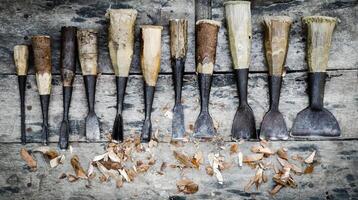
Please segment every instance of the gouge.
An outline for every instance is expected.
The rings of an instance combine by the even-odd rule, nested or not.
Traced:
[[[339,124],[333,114],[323,107],[324,93],[326,73],[332,36],[336,22],[335,18],[323,16],[309,16],[303,18],[303,23],[307,25],[307,30],[308,34],[307,41],[307,59],[309,71],[309,77],[308,79],[310,103],[307,108],[298,113],[293,125],[291,132],[291,136],[324,136],[331,137],[340,136],[341,132]]]
[[[289,33],[292,21],[290,17],[284,16],[271,16],[273,17],[265,16],[263,22],[265,31],[264,44],[266,52],[266,58],[268,65],[269,71],[269,75],[268,79],[269,81],[270,103],[270,109],[265,115],[262,122],[260,132],[260,139],[273,140],[284,140],[288,139],[288,133],[286,124],[282,114],[279,110],[279,104],[280,92],[285,61],[286,59],[289,41]]]
[[[133,9],[110,9],[107,14],[110,20],[110,23],[108,31],[108,46],[113,69],[115,73],[116,78],[117,98],[117,111],[116,116],[113,127],[112,134],[112,139],[119,141],[123,141],[123,121],[122,114],[124,98],[125,92],[131,64],[133,54],[134,40],[135,29],[134,29],[137,13],[137,11]]]
[[[48,145],[49,130],[48,121],[48,112],[50,97],[52,76],[51,72],[52,68],[51,61],[51,41],[50,36],[42,35],[32,36],[32,44],[34,56],[34,62],[36,73],[36,78],[38,90],[39,91],[41,104],[43,121],[42,128],[42,141],[44,145]]]
[[[151,122],[151,114],[156,82],[157,84],[158,74],[160,70],[161,46],[161,34],[163,27],[161,26],[143,25],[145,26],[141,26],[141,37],[142,41],[141,52],[141,67],[144,80],[144,87],[145,109],[145,118],[142,130],[141,139],[142,142],[149,142],[151,138],[152,123]]]
[[[175,102],[173,110],[172,129],[172,140],[180,140],[184,138],[185,131],[184,118],[183,108],[181,100],[182,87],[183,83],[183,78],[185,67],[185,62],[187,50],[187,35],[188,21],[185,19],[171,19],[169,25],[170,23],[170,42],[171,62],[173,73],[173,79],[175,94]]]
[[[26,84],[28,68],[28,61],[29,53],[28,46],[26,45],[16,45],[14,48],[14,60],[16,68],[16,73],[18,77],[19,91],[20,95],[20,99],[21,119],[21,142],[22,144],[26,144],[26,140],[25,119],[25,96]]]
[[[75,76],[76,66],[76,55],[77,51],[76,36],[77,28],[72,26],[67,27],[61,27],[61,51],[60,58],[61,76],[63,84],[63,118],[60,129],[59,138],[59,147],[62,149],[67,149],[69,140],[70,129],[69,118],[69,111],[72,93],[72,87]]]
[[[85,87],[88,106],[88,114],[85,120],[86,125],[85,126],[85,133],[88,140],[92,141],[100,139],[100,130],[98,117],[96,116],[95,109],[95,92],[97,77],[97,64],[98,58],[97,35],[97,30],[91,29],[81,29],[77,31],[77,36],[79,57],[82,73],[84,80]]]
[[[225,7],[226,19],[230,44],[230,48],[235,76],[236,76],[239,99],[239,106],[237,110],[233,121],[231,133],[233,138],[238,139],[255,139],[257,138],[254,114],[247,100],[247,93],[248,75],[250,62],[252,34],[250,2],[246,1],[229,1],[224,3]]]
[[[220,26],[219,22],[212,20],[204,19],[196,22],[196,70],[198,74],[199,89],[200,93],[200,98],[201,106],[200,113],[195,123],[194,128],[194,137],[205,139],[208,139],[214,137],[216,133],[214,126],[213,121],[209,113],[209,101],[212,78],[215,63],[216,55],[217,37]]]

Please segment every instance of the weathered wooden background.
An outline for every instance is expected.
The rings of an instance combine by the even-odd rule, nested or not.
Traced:
[[[185,109],[185,121],[187,129],[194,123],[199,112],[199,97],[195,69],[194,55],[195,51],[194,28],[196,12],[194,0],[63,0],[0,0],[0,161],[0,199],[16,198],[29,193],[32,199],[51,198],[81,199],[106,198],[105,194],[85,193],[68,193],[61,195],[69,188],[63,184],[59,188],[59,192],[49,195],[54,188],[45,186],[54,183],[57,175],[45,173],[28,176],[25,169],[13,170],[13,167],[23,166],[18,157],[17,152],[20,147],[20,116],[18,87],[12,55],[14,45],[23,43],[30,44],[31,36],[37,34],[47,34],[52,37],[53,85],[49,113],[50,141],[57,142],[60,123],[62,119],[62,85],[59,72],[60,34],[61,26],[75,25],[82,28],[89,27],[99,29],[99,65],[101,74],[98,80],[96,98],[96,111],[100,119],[102,136],[101,141],[105,141],[105,134],[110,133],[115,115],[116,100],[114,74],[111,67],[107,45],[107,34],[108,22],[104,16],[108,8],[134,8],[138,10],[138,16],[136,24],[136,35],[139,36],[139,24],[158,24],[163,25],[161,69],[153,106],[153,131],[157,130],[161,141],[169,141],[171,133],[171,123],[170,114],[174,101],[174,95],[169,55],[168,19],[184,17],[189,20],[189,49],[186,62],[186,71],[183,92],[183,98]],[[358,138],[358,5],[356,0],[252,0],[252,13],[253,40],[248,92],[249,103],[255,112],[257,130],[268,107],[267,68],[263,50],[263,38],[262,15],[287,15],[293,18],[286,68],[287,72],[282,86],[280,108],[290,129],[297,113],[308,105],[307,86],[307,68],[305,56],[306,31],[301,22],[301,17],[309,15],[326,15],[339,18],[333,37],[325,95],[325,106],[338,118],[342,131],[342,137],[332,139],[314,138],[319,142],[306,142],[315,146],[313,149],[320,149],[324,163],[316,172],[322,176],[313,176],[305,180],[309,187],[300,186],[300,190],[283,193],[279,198],[289,197],[299,199],[311,197],[326,198],[357,198],[357,185],[358,175],[354,168],[357,164],[356,142]],[[200,10],[201,16],[211,12],[213,19],[221,21],[223,25],[220,29],[219,40],[210,104],[210,111],[218,127],[218,133],[229,141],[232,122],[238,103],[235,80],[233,76],[224,15],[223,0],[213,0],[210,8]],[[139,63],[139,37],[136,37],[135,52],[125,99],[124,120],[126,135],[139,134],[144,116],[143,96],[142,87],[143,83]],[[92,151],[88,158],[102,151],[102,144],[84,144],[84,119],[87,112],[87,108],[80,68],[78,65],[70,112],[70,116],[72,132],[70,140],[79,142],[82,146],[77,147],[79,152]],[[35,81],[32,59],[31,60],[26,95],[26,112],[27,137],[30,142],[40,142],[41,118],[40,102]],[[246,181],[237,183],[236,178],[249,179],[241,176],[229,180],[233,184],[224,186],[227,190],[220,190],[221,197],[228,199],[247,198],[268,198],[267,194],[249,195],[241,191]],[[111,194],[108,198],[113,199],[117,197],[130,198],[146,195],[148,199],[158,196],[163,197],[175,190],[171,188],[160,194],[155,192],[163,186],[159,184],[147,192],[129,189],[123,190],[129,192],[129,196],[122,192]],[[205,176],[199,180],[209,188],[190,198],[197,199],[217,197],[205,195],[205,192],[218,190],[217,186],[204,180]],[[307,146],[305,142],[291,141],[285,143],[293,149],[299,151]],[[148,185],[139,187],[146,188],[158,181],[166,181],[148,177],[143,181]],[[8,182],[11,170],[19,177],[15,186]],[[33,188],[25,184],[28,179],[39,185]],[[70,191],[79,191],[85,187],[77,186]],[[114,186],[100,186],[104,191]],[[41,198],[39,190],[48,194]],[[326,178],[325,184],[320,185],[320,181]],[[170,150],[166,147],[161,147],[163,151]],[[335,187],[334,182],[341,185]],[[210,144],[206,149],[210,151]],[[230,173],[239,173],[234,170]],[[30,147],[38,145],[33,143]]]

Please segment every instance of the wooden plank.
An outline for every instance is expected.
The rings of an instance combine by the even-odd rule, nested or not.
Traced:
[[[99,66],[102,73],[113,73],[108,55],[107,40],[107,29],[108,23],[104,17],[107,8],[134,8],[138,10],[138,17],[136,27],[136,40],[131,73],[140,73],[139,58],[139,24],[159,24],[164,26],[162,52],[161,72],[171,72],[169,50],[168,19],[174,17],[186,17],[189,21],[189,45],[187,59],[186,72],[195,72],[194,47],[194,35],[195,5],[194,0],[165,0],[151,1],[147,0],[118,2],[113,0],[109,1],[91,0],[72,3],[65,1],[57,1],[51,2],[44,0],[34,0],[32,1],[6,1],[0,5],[1,12],[0,21],[3,25],[0,29],[0,74],[15,74],[14,65],[12,59],[12,50],[14,45],[22,43],[29,44],[31,36],[35,34],[50,34],[53,39],[53,72],[59,74],[60,30],[61,26],[70,25],[81,27],[92,27],[99,28]],[[358,6],[355,0],[340,1],[336,0],[325,1],[315,0],[310,1],[276,0],[265,1],[261,0],[253,2],[252,13],[253,37],[251,71],[266,71],[262,42],[263,34],[261,23],[263,15],[290,15],[294,21],[292,29],[288,56],[286,64],[287,70],[306,70],[305,51],[306,33],[302,26],[301,20],[302,16],[317,14],[338,17],[341,21],[337,26],[333,39],[329,65],[329,69],[358,69],[358,57],[351,54],[358,51],[358,39],[356,35],[355,19],[357,18]],[[213,0],[212,18],[221,21],[223,25],[219,33],[219,39],[217,51],[217,62],[214,70],[219,72],[232,70],[228,44],[224,14],[223,0]],[[33,73],[32,65],[29,73]]]
[[[195,0],[195,22],[202,19],[211,19],[212,15],[212,10],[211,5],[212,0]]]
[[[89,162],[94,156],[104,153],[103,144],[91,144],[81,143],[73,145],[73,155],[68,151],[60,152],[66,156],[65,163],[52,170],[40,154],[35,154],[38,164],[38,170],[34,172],[29,172],[24,161],[20,158],[19,151],[22,146],[18,144],[0,144],[0,199],[20,199],[24,197],[31,199],[154,199],[259,199],[272,199],[268,192],[274,185],[272,178],[274,171],[265,169],[265,173],[268,177],[268,182],[262,184],[258,190],[252,188],[250,193],[244,192],[244,187],[254,175],[255,171],[245,164],[240,168],[237,164],[237,154],[229,155],[229,148],[232,143],[223,144],[225,150],[211,143],[201,143],[197,145],[190,143],[178,148],[168,144],[161,144],[147,152],[135,153],[134,160],[138,160],[152,154],[156,160],[155,164],[148,172],[138,175],[132,183],[124,183],[123,188],[117,189],[113,179],[106,183],[99,183],[100,172],[95,170],[96,176],[91,183],[91,187],[87,188],[88,181],[82,180],[70,184],[66,179],[61,180],[57,177],[62,173],[66,172],[75,174],[70,164],[70,159],[74,154],[78,155],[82,165],[87,171]],[[273,198],[280,199],[352,199],[358,198],[358,175],[356,169],[358,159],[357,155],[358,141],[300,141],[295,142],[275,142],[270,144],[272,149],[277,149],[281,147],[286,147],[290,156],[298,154],[306,158],[313,150],[317,151],[316,158],[318,162],[312,174],[292,175],[298,186],[296,189],[284,188]],[[198,169],[172,169],[168,167],[164,170],[164,175],[157,174],[163,161],[169,164],[177,164],[173,156],[173,149],[191,156],[198,151],[202,151],[204,156],[204,164]],[[224,184],[218,184],[216,178],[208,176],[205,172],[205,166],[209,164],[207,155],[212,152],[221,154],[227,162],[233,163],[232,167],[222,172]],[[176,181],[183,178],[189,178],[199,185],[199,191],[192,195],[184,195],[176,191]],[[250,142],[246,142],[240,146],[240,150],[245,155],[249,154],[249,148],[256,144]],[[265,160],[277,165],[276,156],[271,156]],[[26,148],[33,149],[40,144],[27,144]],[[56,144],[51,144],[51,148],[56,148]],[[290,161],[301,167],[298,162]]]
[[[356,70],[329,72],[329,77],[326,84],[325,97],[325,107],[337,117],[342,130],[342,138],[358,138],[358,125],[356,121],[358,102],[358,82]],[[220,74],[214,76],[211,93],[210,106],[210,113],[218,125],[218,133],[229,140],[233,118],[238,105],[235,78],[230,74]],[[0,134],[0,140],[8,142],[18,142],[20,137],[20,122],[19,99],[16,75],[0,75],[0,90],[4,95],[0,95],[0,106],[1,110],[0,123],[2,130]],[[292,122],[295,118],[297,113],[307,106],[308,102],[306,79],[307,73],[288,73],[284,78],[281,94],[280,109],[283,114],[288,127],[291,128]],[[170,114],[174,101],[174,93],[172,83],[172,77],[168,75],[160,75],[154,99],[152,120],[153,124],[153,131],[159,130],[159,134],[164,141],[171,137],[171,123]],[[124,119],[125,134],[129,136],[131,128],[140,132],[142,125],[142,121],[144,117],[143,109],[144,99],[143,101],[142,79],[141,75],[130,75],[125,98]],[[96,98],[96,111],[100,119],[103,135],[111,131],[116,110],[116,100],[114,76],[103,75],[98,78]],[[72,141],[84,141],[84,120],[87,110],[87,104],[84,92],[83,80],[81,76],[76,76],[70,112],[71,127],[73,132],[71,136]],[[34,76],[29,76],[26,94],[26,115],[27,133],[29,141],[40,142],[41,118],[41,109]],[[250,74],[248,94],[249,103],[254,111],[258,130],[263,116],[268,109],[268,102],[267,75],[263,73]],[[193,125],[200,109],[196,75],[186,75],[184,79],[183,96],[183,101],[185,117],[185,125],[189,132],[189,125]],[[53,87],[50,103],[49,117],[50,131],[50,141],[57,141],[59,128],[62,117],[62,88],[59,76],[54,76],[52,83]]]

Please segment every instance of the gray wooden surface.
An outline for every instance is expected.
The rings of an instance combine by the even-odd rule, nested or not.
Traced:
[[[273,185],[271,180],[256,191],[249,193],[243,192],[244,186],[255,173],[246,166],[242,168],[235,167],[223,173],[225,182],[223,186],[218,185],[215,179],[206,175],[203,168],[198,172],[193,170],[168,170],[164,176],[154,174],[162,161],[174,162],[172,155],[173,147],[166,143],[170,140],[171,130],[170,114],[174,100],[174,95],[169,57],[168,19],[173,18],[184,17],[189,20],[189,44],[183,93],[183,99],[186,129],[190,132],[200,109],[194,57],[195,50],[194,33],[195,15],[208,15],[208,12],[196,13],[194,0],[127,0],[123,1],[105,0],[58,0],[54,1],[40,0],[0,0],[0,178],[0,199],[131,199],[135,198],[148,199],[264,199],[271,198],[267,192]],[[157,161],[155,166],[148,174],[140,176],[134,183],[125,185],[122,189],[116,189],[114,181],[102,185],[96,180],[91,190],[85,187],[86,182],[72,183],[57,179],[58,175],[63,172],[72,172],[69,163],[70,153],[66,151],[66,165],[50,170],[37,154],[40,167],[36,173],[30,173],[19,156],[20,144],[20,125],[18,85],[12,58],[12,49],[14,45],[22,43],[29,44],[31,36],[37,34],[49,34],[52,38],[53,79],[49,115],[51,147],[56,148],[59,126],[62,119],[62,89],[59,72],[60,27],[64,26],[93,27],[99,29],[99,65],[101,73],[98,80],[96,98],[96,110],[100,119],[102,138],[96,143],[86,144],[84,134],[84,120],[87,110],[83,81],[78,66],[70,112],[70,120],[72,131],[70,139],[75,152],[85,164],[94,156],[103,152],[105,135],[110,133],[115,115],[116,99],[114,77],[109,58],[107,46],[107,33],[108,22],[104,17],[107,8],[134,8],[139,11],[135,30],[138,36],[140,24],[159,24],[163,26],[161,71],[158,82],[153,107],[153,130],[162,142],[154,151]],[[272,147],[286,146],[292,154],[298,153],[306,155],[314,149],[318,150],[319,164],[312,175],[294,177],[299,185],[297,189],[283,189],[274,199],[358,199],[357,149],[358,129],[358,24],[358,3],[354,0],[254,0],[252,4],[253,42],[248,93],[249,103],[254,110],[257,130],[268,107],[267,68],[265,63],[262,43],[263,35],[261,21],[263,15],[290,15],[293,19],[286,68],[288,72],[284,78],[281,94],[280,108],[290,129],[297,113],[308,105],[307,86],[307,68],[305,57],[306,30],[302,26],[301,17],[308,15],[326,15],[340,18],[334,34],[330,54],[328,77],[325,92],[325,106],[338,118],[342,131],[342,136],[338,138],[314,138],[315,141],[300,141],[274,142]],[[219,41],[210,104],[210,111],[217,125],[219,134],[228,142],[224,145],[229,146],[231,125],[238,103],[236,84],[232,71],[224,15],[223,0],[213,0],[211,12],[212,18],[223,23],[219,33]],[[143,84],[139,63],[139,37],[136,38],[135,53],[125,98],[124,123],[126,138],[140,133],[144,116],[143,109]],[[39,145],[42,119],[39,98],[35,81],[33,65],[31,60],[26,93],[26,112],[27,138],[31,143],[25,147],[31,149]],[[176,192],[175,181],[183,176],[193,179],[199,183],[199,190],[197,194],[184,196]],[[211,143],[201,143],[199,148],[205,153],[218,151],[218,147]],[[188,153],[195,153],[194,144],[187,144],[182,150]],[[253,142],[246,142],[239,148],[246,154]],[[227,149],[221,151],[228,160],[235,158],[229,156]]]
[[[147,173],[139,175],[132,183],[124,183],[123,188],[117,189],[113,180],[107,183],[100,183],[98,177],[100,172],[95,171],[97,175],[92,182],[92,188],[86,188],[87,181],[82,180],[70,184],[66,179],[61,180],[57,177],[64,172],[74,173],[70,163],[71,155],[68,151],[64,153],[66,157],[65,164],[51,169],[40,154],[35,155],[38,162],[38,172],[29,172],[19,155],[20,144],[4,144],[0,146],[0,199],[20,199],[24,197],[28,199],[75,199],[79,200],[102,199],[234,199],[358,199],[358,176],[356,169],[358,157],[357,152],[358,145],[356,141],[296,141],[293,142],[273,142],[271,149],[286,147],[290,157],[296,154],[306,157],[314,150],[318,150],[316,158],[318,162],[312,174],[292,175],[299,186],[295,189],[285,187],[273,198],[268,193],[274,185],[272,178],[274,172],[268,170],[264,173],[269,177],[269,181],[261,185],[257,192],[253,187],[250,193],[244,192],[244,187],[254,175],[255,171],[245,164],[241,169],[237,164],[237,155],[229,155],[229,148],[232,143],[226,143],[224,150],[215,145],[206,143],[202,143],[197,146],[191,143],[178,148],[166,143],[161,143],[158,147],[152,148],[150,152],[139,154],[143,156],[152,153],[156,159],[156,163]],[[173,165],[177,163],[173,155],[173,149],[191,155],[198,151],[202,151],[204,156],[204,163],[199,170],[191,169],[180,170],[167,167],[162,175],[157,174],[163,161]],[[223,154],[226,162],[234,163],[232,167],[222,172],[224,181],[223,185],[218,184],[216,178],[208,176],[205,172],[205,165],[209,164],[207,156],[211,152]],[[103,153],[104,144],[91,144],[82,143],[73,145],[73,154],[80,156],[80,162],[87,171],[89,161],[96,155]],[[176,181],[182,178],[188,178],[199,184],[199,191],[192,195],[177,194]],[[249,148],[255,144],[252,142],[247,142],[239,146],[244,155],[249,154]],[[38,144],[26,145],[30,149],[36,148]],[[276,164],[276,160],[273,155],[269,160]],[[137,155],[134,160],[141,160]],[[56,148],[55,143],[51,147]]]

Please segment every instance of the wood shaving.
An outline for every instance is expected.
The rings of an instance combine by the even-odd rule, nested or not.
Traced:
[[[312,164],[314,162],[314,158],[316,154],[316,151],[314,151],[303,161],[307,164]]]
[[[195,167],[192,163],[190,158],[186,155],[182,153],[175,151],[173,151],[174,157],[182,164],[186,167],[190,168],[194,168]]]
[[[78,180],[80,178],[72,174],[67,174],[66,176],[68,181],[70,182],[74,182]]]
[[[87,176],[84,170],[80,164],[79,159],[77,155],[74,155],[71,159],[71,164],[75,172],[77,177],[87,179]]]
[[[199,188],[198,184],[197,184],[192,181],[188,179],[184,179],[177,181],[176,184],[179,192],[183,192],[185,194],[192,194],[196,193],[199,189]]]
[[[243,165],[243,156],[242,152],[239,152],[238,155],[238,163],[241,168]]]
[[[288,160],[288,158],[287,149],[281,147],[281,148],[277,150],[277,155],[281,158],[287,160]]]
[[[29,153],[25,148],[21,148],[20,153],[21,158],[25,161],[26,161],[27,164],[30,169],[30,171],[36,171],[37,169],[37,162]]]
[[[312,164],[310,164],[305,168],[304,173],[305,174],[311,174],[314,170],[314,165]]]
[[[283,187],[284,186],[279,184],[275,186],[270,192],[271,195],[274,195],[278,193]]]
[[[244,156],[243,161],[245,163],[255,162],[261,160],[262,160],[262,159],[264,156],[264,154],[250,154],[252,155]]]
[[[51,160],[50,161],[50,167],[52,168],[56,167],[60,164],[63,164],[65,159],[65,156],[63,155],[59,155],[61,156],[58,156],[54,158]]]
[[[121,188],[123,185],[123,181],[122,177],[121,177],[117,179],[116,182],[116,186],[117,188]]]
[[[207,167],[206,165],[205,171],[206,169],[206,173],[210,176],[213,176],[214,174],[213,168],[212,167],[208,165]]]
[[[128,175],[126,171],[127,170],[121,169],[118,170],[120,173],[124,178],[127,182],[131,182],[131,180]]]
[[[214,174],[215,175],[217,179],[219,184],[223,184],[223,177],[219,169],[219,160],[218,158],[219,156],[212,153],[211,152],[208,156],[209,162],[211,167],[212,167]]]
[[[274,153],[270,148],[265,146],[266,147],[260,146],[253,146],[251,149],[252,152],[255,153],[262,153],[266,155],[273,155]]]
[[[234,154],[238,152],[239,148],[237,147],[239,147],[237,143],[235,143],[231,145],[230,150],[230,154]]]
[[[156,147],[158,146],[158,142],[154,140],[150,140],[148,145],[150,149],[151,148]]]
[[[191,161],[191,162],[194,166],[194,167],[198,169],[203,162],[204,161],[203,157],[203,153],[200,151],[199,151],[195,153]]]

